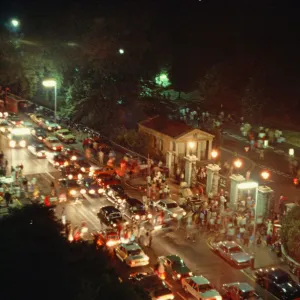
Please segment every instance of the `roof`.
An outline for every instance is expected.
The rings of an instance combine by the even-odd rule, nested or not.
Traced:
[[[210,283],[205,277],[201,276],[194,276],[189,278],[195,283],[199,285],[208,284]]]
[[[166,203],[167,204],[172,203],[176,203],[176,204],[178,203],[174,200],[170,199],[162,199],[159,201]]]
[[[143,205],[143,203],[139,200],[135,198],[127,198],[126,201],[128,204],[132,206],[137,205]]]
[[[121,246],[123,246],[125,249],[131,251],[129,250],[141,249],[139,245],[136,243],[128,243],[126,244],[122,243]]]
[[[174,262],[175,261],[182,261],[182,259],[177,255],[169,255],[165,256],[166,258]]]
[[[227,248],[232,248],[237,246],[240,247],[236,242],[232,241],[225,241],[221,243]]]
[[[236,282],[232,283],[224,284],[225,287],[229,287],[233,286],[237,287],[240,291],[245,292],[254,291],[254,288],[252,286],[245,282]]]
[[[195,129],[181,121],[175,120],[170,120],[165,117],[160,116],[156,116],[156,117],[140,122],[139,124],[150,129],[157,131],[173,138],[179,137],[180,136],[193,130]]]
[[[113,206],[105,206],[100,209],[102,209],[110,213],[116,212],[120,213],[120,211],[116,208]]]

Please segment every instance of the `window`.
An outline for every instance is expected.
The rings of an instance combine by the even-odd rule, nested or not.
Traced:
[[[163,151],[163,140],[161,139],[159,139],[159,145],[158,146],[160,151]]]

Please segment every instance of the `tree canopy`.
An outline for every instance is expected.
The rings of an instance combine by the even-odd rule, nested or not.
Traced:
[[[83,243],[71,244],[61,235],[61,225],[56,222],[53,212],[48,208],[37,205],[31,205],[15,211],[0,221],[0,231],[1,237],[0,250],[1,254],[0,261],[2,275],[1,280],[1,298],[6,299],[72,299],[76,300],[119,299],[123,298],[137,300],[148,299],[141,290],[125,283],[120,283],[116,274],[109,264],[108,258],[103,252],[96,250],[93,245]]]

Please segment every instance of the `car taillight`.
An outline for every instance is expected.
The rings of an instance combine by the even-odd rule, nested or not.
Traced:
[[[299,182],[298,178],[294,178],[294,179],[293,181],[296,186],[297,184],[298,186]]]
[[[130,261],[130,265],[133,266],[136,264],[135,261]]]

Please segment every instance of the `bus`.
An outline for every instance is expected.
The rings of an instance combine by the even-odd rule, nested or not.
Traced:
[[[9,140],[9,144],[10,148],[26,148],[28,144],[29,140],[31,136],[31,132],[29,128],[24,128],[15,127],[17,128],[13,128],[8,136]]]

